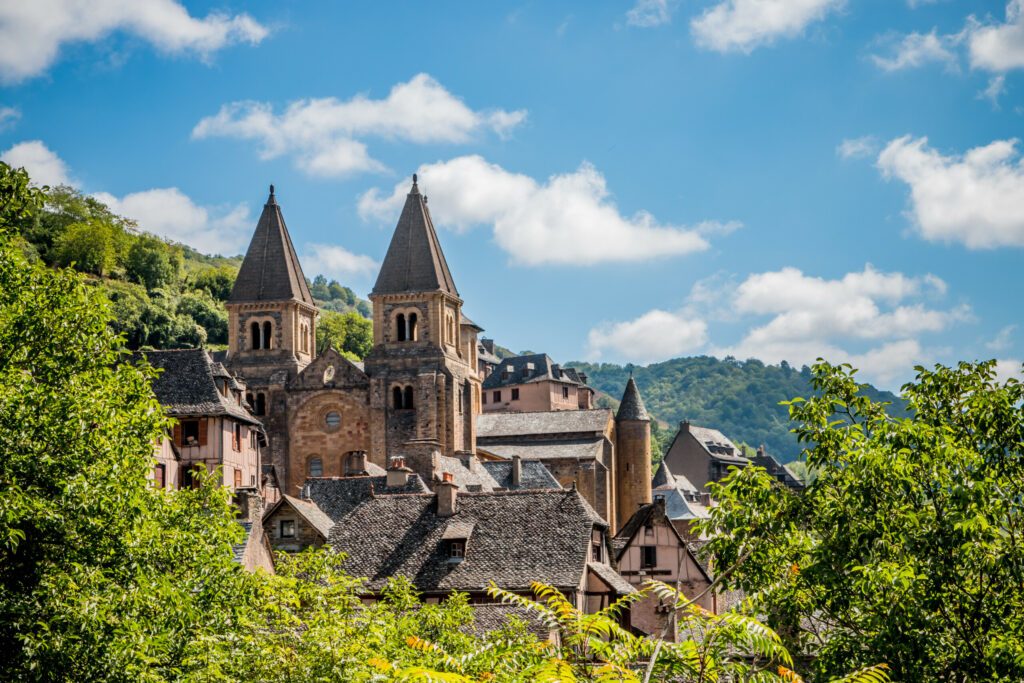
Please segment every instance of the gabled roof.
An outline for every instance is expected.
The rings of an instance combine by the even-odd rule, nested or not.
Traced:
[[[644,421],[650,420],[638,388],[631,374],[628,380],[615,420]]]
[[[306,478],[302,494],[332,520],[338,522],[364,501],[374,496],[384,496],[407,493],[428,493],[429,489],[417,474],[411,474],[406,485],[402,487],[387,487],[387,476],[360,476],[337,478]]]
[[[457,492],[455,515],[445,517],[437,516],[437,498],[433,495],[405,495],[377,496],[366,500],[331,530],[329,545],[348,555],[347,569],[352,575],[367,577],[369,591],[380,590],[391,576],[407,576],[421,592],[483,591],[491,580],[507,590],[527,590],[535,580],[563,589],[575,590],[583,581],[590,553],[591,535],[594,527],[608,527],[576,490],[560,491],[519,491],[480,493]],[[441,537],[453,522],[473,523],[472,534],[467,543],[463,561],[457,564],[448,563],[448,547]]]
[[[499,487],[486,468],[481,467],[479,462],[475,463],[473,469],[467,468],[459,457],[439,455],[437,462],[437,471],[452,474],[452,482],[463,491],[471,491],[475,492],[486,491],[491,491]]]
[[[264,519],[268,518],[276,512],[282,505],[286,504],[292,507],[306,522],[320,533],[326,541],[334,521],[315,504],[311,501],[298,498],[285,494],[264,514]]]
[[[668,487],[675,488],[688,493],[695,493],[699,490],[683,475],[678,475],[671,472],[666,461],[663,460],[652,479],[652,488]]]
[[[313,306],[314,302],[303,273],[280,208],[275,199],[273,185],[261,215],[227,303],[296,300]]]
[[[603,434],[607,429],[612,414],[606,409],[594,409],[590,410],[573,410],[518,413],[484,413],[477,417],[477,439],[484,439],[511,436],[584,434]]]
[[[710,583],[711,579],[704,567],[696,558],[686,540],[682,538],[668,517],[664,500],[655,500],[654,502],[642,505],[619,530],[614,536],[612,544],[616,552],[616,560],[620,559],[632,542],[639,530],[646,525],[655,523],[659,520],[664,521],[664,526],[670,530],[677,540],[680,547],[684,547],[694,562],[701,570]]]
[[[673,440],[673,446],[676,440],[687,434],[691,435],[711,457],[724,463],[730,464],[745,465],[749,462],[730,439],[716,429],[695,426],[684,420],[681,424]]]
[[[569,459],[585,460],[600,459],[604,449],[604,438],[599,436],[587,439],[573,440],[535,441],[525,439],[519,442],[509,439],[504,439],[509,442],[478,445],[478,450],[504,458],[509,459],[517,455],[524,459],[524,463],[528,460]]]
[[[458,293],[447,264],[432,222],[425,197],[421,195],[414,174],[411,188],[371,294],[392,294],[441,291],[458,298]]]
[[[197,417],[226,415],[253,425],[262,424],[237,402],[226,397],[219,391],[214,375],[215,365],[206,351],[202,349],[135,352],[132,357],[134,362],[145,360],[153,367],[163,371],[152,383],[154,394],[170,417]]]
[[[615,571],[611,566],[596,562],[589,562],[587,568],[600,578],[608,586],[621,595],[628,595],[636,592],[636,588]]]
[[[512,479],[513,464],[509,459],[507,461],[486,461],[481,463],[495,481],[498,487],[509,490],[548,489],[561,489],[562,487],[547,468],[538,460],[520,460],[520,483],[518,487],[513,486]]]
[[[773,456],[767,453],[763,446],[757,450],[755,455],[749,458],[754,465],[766,469],[769,475],[791,488],[797,489],[801,489],[805,486],[802,480],[798,477],[785,465],[781,463]]]
[[[482,382],[482,389],[495,389],[506,386],[520,385],[534,382],[547,381],[554,381],[569,384],[582,384],[577,373],[567,368],[559,368],[547,354],[540,353],[511,357],[498,361],[497,366],[491,374]]]

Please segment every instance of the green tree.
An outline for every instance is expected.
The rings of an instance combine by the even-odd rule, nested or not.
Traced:
[[[889,663],[897,681],[1024,681],[1024,408],[1024,386],[1015,379],[997,382],[994,361],[918,370],[916,379],[902,388],[911,416],[891,416],[889,406],[864,396],[851,368],[820,363],[811,370],[816,396],[788,404],[798,438],[806,445],[806,463],[817,475],[802,494],[790,491],[754,467],[735,472],[712,491],[718,502],[702,531],[712,537],[706,548],[720,567],[736,565],[727,582],[748,592],[792,647],[814,651],[816,672],[821,676],[875,662]]]
[[[207,267],[199,271],[193,278],[192,285],[195,289],[205,291],[216,300],[222,302],[228,299],[237,276],[238,269],[230,266],[220,266],[218,267]]]
[[[106,274],[116,265],[122,236],[116,227],[97,219],[91,219],[86,221],[72,224],[56,239],[54,264],[65,267],[73,266],[79,271],[101,276]]]
[[[328,300],[331,298],[326,277],[321,274],[316,276],[310,285],[310,290],[313,297],[319,300]]]
[[[177,308],[178,313],[189,317],[205,330],[206,342],[213,344],[226,344],[228,340],[228,316],[222,304],[211,297],[203,290],[183,294],[180,298]]]
[[[330,346],[352,360],[363,360],[373,347],[372,322],[355,312],[339,313],[328,311],[322,311],[317,326],[317,345],[320,353]]]
[[[150,290],[175,284],[180,277],[182,264],[180,250],[175,250],[163,241],[147,236],[139,236],[132,241],[125,258],[125,274],[129,280],[143,285]]]

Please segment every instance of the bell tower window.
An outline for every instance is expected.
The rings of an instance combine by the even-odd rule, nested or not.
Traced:
[[[404,314],[400,313],[396,317],[396,340],[401,342],[406,340],[406,335],[407,331],[406,326],[406,318]]]
[[[250,327],[251,347],[254,350],[259,350],[261,347],[261,330],[259,322],[253,322]]]
[[[408,317],[408,341],[418,341],[418,328],[417,324],[418,322],[416,313],[411,313]]]
[[[406,386],[404,392],[404,399],[403,403],[405,409],[410,409],[414,408],[413,395],[413,390],[412,386]]]
[[[271,338],[272,340],[272,323],[268,321],[263,323],[263,337],[262,348],[267,349],[271,349],[272,347]]]

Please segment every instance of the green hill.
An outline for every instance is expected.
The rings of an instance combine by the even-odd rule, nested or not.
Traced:
[[[783,461],[791,461],[799,455],[800,447],[790,429],[787,408],[778,403],[797,397],[811,395],[809,368],[795,369],[787,364],[767,365],[755,359],[745,361],[700,356],[676,359],[643,367],[575,362],[566,365],[586,372],[590,386],[613,397],[621,396],[631,368],[648,410],[657,419],[668,423],[666,445],[670,443],[680,421],[687,419],[694,424],[719,429],[737,444],[743,443],[753,446],[765,444],[769,452]],[[865,385],[865,392],[874,399],[893,402],[895,411],[904,415],[905,403],[894,394]]]

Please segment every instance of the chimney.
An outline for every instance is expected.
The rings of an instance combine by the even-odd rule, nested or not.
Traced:
[[[391,462],[387,470],[387,487],[394,488],[404,487],[408,484],[409,476],[412,472],[411,468],[406,467],[404,457],[399,456],[391,459]]]
[[[485,338],[481,338],[480,342],[487,352],[493,355],[494,353],[494,340]]]
[[[681,421],[680,426],[681,430],[688,433],[690,430],[690,423],[688,419]]]
[[[588,382],[588,376],[584,373],[580,372],[578,373],[581,383],[587,386]]]
[[[440,517],[449,517],[455,514],[457,510],[457,494],[458,486],[454,483],[452,473],[445,471],[442,475],[442,480],[435,485],[435,489],[437,497],[437,515]]]
[[[476,459],[471,451],[458,451],[456,454],[465,468],[471,472],[475,470]]]
[[[258,525],[262,522],[263,504],[262,497],[256,492],[252,490],[237,490],[235,498],[235,504],[239,512],[239,519],[244,522],[251,522]]]
[[[366,453],[362,451],[357,451],[352,454],[351,458],[352,474],[360,476],[367,476],[368,474],[366,467]]]
[[[555,379],[560,379],[562,375],[560,365],[558,364],[552,364],[551,369],[552,367],[552,374]]]
[[[766,449],[764,444],[763,444],[758,447],[758,448],[756,452],[757,456],[761,458],[765,457],[766,453]]]
[[[512,475],[511,488],[516,489],[521,488],[521,476],[522,472],[521,459],[520,455],[512,455]]]

